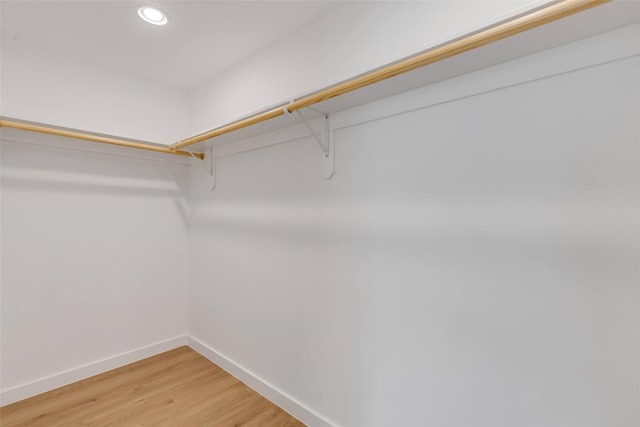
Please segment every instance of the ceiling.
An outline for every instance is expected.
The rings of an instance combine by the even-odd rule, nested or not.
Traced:
[[[184,90],[194,89],[239,62],[298,28],[318,18],[335,5],[337,1],[193,1],[189,0],[159,1],[92,1],[65,1],[1,0],[1,28],[3,34],[62,53],[76,57],[113,69]],[[142,21],[137,14],[137,8],[142,4],[157,6],[167,13],[169,21],[166,26],[155,26]]]

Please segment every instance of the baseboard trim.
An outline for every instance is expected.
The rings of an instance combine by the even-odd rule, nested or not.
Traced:
[[[334,423],[329,421],[268,382],[193,336],[187,335],[182,335],[100,360],[8,389],[0,391],[0,406],[4,406],[90,377],[187,344],[193,349],[272,402],[305,424],[311,427],[339,427]]]
[[[35,381],[8,389],[0,391],[0,406],[7,405],[63,386],[107,371],[187,344],[187,335],[182,335],[123,353],[119,354],[72,369],[39,379]]]
[[[269,400],[308,426],[313,427],[339,427],[334,423],[329,421],[268,382],[262,379],[254,373],[236,363],[226,356],[205,344],[200,340],[188,334],[187,339],[187,344],[196,351]]]

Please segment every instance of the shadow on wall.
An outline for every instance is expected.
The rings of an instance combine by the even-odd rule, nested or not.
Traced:
[[[87,198],[84,202],[78,198],[78,204],[89,203],[95,196],[141,200],[158,199],[159,203],[163,201],[172,201],[181,218],[182,225],[187,229],[190,216],[187,169],[185,165],[118,157],[107,154],[81,152],[61,147],[49,147],[4,140],[1,147],[2,161],[2,191],[11,191],[57,193]],[[128,201],[124,206],[121,200],[113,205],[115,209],[127,209]],[[134,208],[135,203],[128,208]]]

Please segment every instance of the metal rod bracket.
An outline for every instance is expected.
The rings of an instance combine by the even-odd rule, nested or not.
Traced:
[[[329,157],[329,146],[326,142],[327,140],[325,131],[323,131],[323,140],[320,139],[317,134],[313,130],[307,121],[302,114],[301,110],[297,110],[296,112],[305,126],[320,148],[325,156],[325,157]],[[328,115],[325,115],[325,126],[328,121]]]
[[[325,115],[324,127],[323,134],[323,139],[325,142],[326,150],[323,154],[321,162],[322,162],[322,172],[325,179],[330,179],[333,175],[335,171],[334,155],[335,151],[334,142],[333,132],[330,127],[329,116]]]
[[[209,175],[210,191],[214,191],[216,187],[216,176],[215,163],[215,159],[213,155],[213,147],[210,147],[208,156],[209,158]]]
[[[304,117],[300,110],[295,111],[309,132],[311,137],[313,138],[320,148],[322,152],[321,162],[322,172],[323,176],[327,179],[331,178],[335,172],[334,157],[334,151],[333,140],[329,123],[329,116],[324,113],[324,127],[321,136],[313,130],[308,122]]]
[[[213,149],[211,146],[208,151],[208,155],[203,157],[197,157],[193,153],[189,152],[194,159],[209,159],[208,166],[202,164],[198,164],[206,170],[209,176],[210,190],[212,191],[216,188],[215,160],[213,154]]]

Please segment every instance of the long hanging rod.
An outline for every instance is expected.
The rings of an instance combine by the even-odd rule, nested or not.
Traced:
[[[428,65],[505,38],[605,3],[611,0],[563,0],[551,5],[462,38],[384,67],[319,91],[278,107],[214,129],[181,141],[169,147],[172,151],[219,136],[275,118],[332,98]]]
[[[0,120],[0,127],[6,127],[47,134],[78,139],[109,144],[127,147],[147,150],[190,157],[196,157],[200,159],[204,159],[204,154],[200,153],[192,153],[185,151],[173,150],[166,147],[162,147],[141,143],[105,137],[72,131],[58,129],[45,126],[29,124],[6,120]]]

